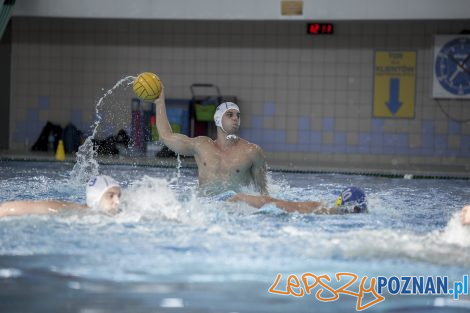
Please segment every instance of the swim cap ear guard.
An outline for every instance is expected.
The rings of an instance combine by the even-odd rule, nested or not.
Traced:
[[[231,102],[224,102],[218,106],[214,115],[214,121],[216,126],[221,128],[225,133],[227,133],[224,129],[222,125],[222,118],[223,116],[228,110],[233,109],[239,112],[241,112],[239,108],[235,103]],[[232,134],[228,134],[227,139],[237,140],[238,136]]]
[[[359,188],[355,187],[348,187],[342,191],[340,195],[336,201],[336,206],[340,212],[351,213],[367,213],[368,211],[367,207],[367,203],[364,191]]]
[[[100,201],[102,196],[104,195],[106,191],[113,187],[120,187],[119,183],[109,176],[103,175],[99,175],[101,176],[96,176],[91,178],[87,184],[86,189],[86,203],[90,208],[97,209],[99,208]]]

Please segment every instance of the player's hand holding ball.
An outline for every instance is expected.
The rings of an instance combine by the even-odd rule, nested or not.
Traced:
[[[161,93],[163,88],[162,83],[160,79],[156,74],[149,72],[145,72],[140,74],[139,74],[133,84],[133,89],[135,94],[140,100],[144,101],[148,101],[150,102],[155,100],[159,97]]]

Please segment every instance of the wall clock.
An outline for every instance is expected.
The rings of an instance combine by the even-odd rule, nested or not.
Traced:
[[[438,98],[470,98],[470,36],[466,35],[436,35],[434,48],[433,91],[433,97]]]

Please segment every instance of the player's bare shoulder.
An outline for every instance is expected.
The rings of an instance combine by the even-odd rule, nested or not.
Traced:
[[[196,144],[203,145],[212,145],[214,144],[214,140],[209,137],[205,136],[197,136],[199,137],[194,137],[193,139]]]
[[[239,143],[242,148],[253,157],[264,157],[264,154],[262,148],[256,144],[250,142],[244,139],[241,139],[240,137]]]
[[[193,145],[195,153],[200,154],[204,152],[206,152],[213,151],[214,147],[214,139],[213,141],[210,137],[204,136],[193,137]]]

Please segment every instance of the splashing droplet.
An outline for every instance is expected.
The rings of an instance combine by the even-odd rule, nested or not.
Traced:
[[[103,104],[105,98],[113,93],[113,91],[125,83],[127,83],[126,87],[132,84],[136,77],[132,76],[127,76],[120,80],[99,99],[95,108],[96,116],[96,120],[92,126],[93,130],[92,133],[79,148],[78,152],[76,154],[76,162],[70,174],[71,183],[82,184],[87,182],[91,177],[99,174],[99,166],[96,157],[97,153],[94,147],[93,140],[96,134],[97,129],[100,124],[102,117],[100,113],[100,109]]]

